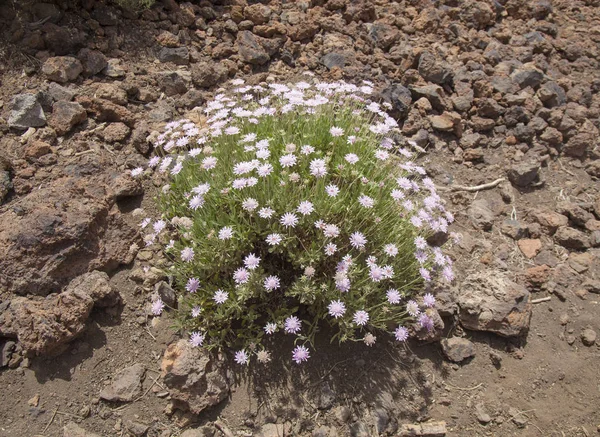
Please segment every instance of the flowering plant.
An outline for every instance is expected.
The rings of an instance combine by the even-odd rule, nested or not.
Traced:
[[[269,337],[280,331],[297,339],[291,358],[298,363],[308,360],[316,331],[326,323],[332,327],[332,341],[361,340],[372,346],[377,332],[390,331],[399,342],[407,340],[412,324],[431,329],[434,323],[428,309],[434,306],[435,298],[424,290],[437,275],[452,281],[451,259],[426,241],[434,234],[445,234],[453,216],[446,211],[427,172],[411,160],[412,154],[401,142],[396,123],[379,104],[370,100],[373,84],[366,82],[360,87],[346,83],[306,83],[247,86],[240,80],[234,80],[231,94],[220,93],[205,107],[206,118],[199,124],[186,120],[169,123],[156,142],[161,156],[152,157],[148,167],[170,178],[158,200],[164,217],[154,223],[146,242],[164,241],[173,263],[172,272],[180,290],[179,311],[181,326],[190,332],[190,340],[194,346],[235,348],[235,361],[246,365],[253,355],[261,362],[270,361]],[[164,304],[155,299],[153,310],[159,314]],[[133,170],[134,176],[143,173],[142,168]]]

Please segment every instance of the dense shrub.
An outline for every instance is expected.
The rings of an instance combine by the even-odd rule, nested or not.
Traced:
[[[296,337],[293,360],[300,363],[308,358],[316,331],[321,328],[331,331],[332,341],[361,340],[371,346],[379,332],[390,331],[398,341],[406,341],[412,325],[431,329],[434,298],[426,289],[437,276],[452,281],[451,260],[426,240],[434,234],[446,233],[451,218],[424,169],[411,161],[412,153],[401,144],[396,123],[378,103],[369,101],[373,85],[365,82],[361,87],[345,83],[306,83],[247,86],[237,79],[230,94],[219,94],[205,107],[206,121],[198,124],[185,120],[169,123],[156,142],[160,154],[151,159],[148,172],[155,171],[170,179],[159,198],[162,219],[143,223],[151,231],[146,237],[148,244],[163,240],[173,263],[172,272],[180,292],[179,317],[181,326],[189,332],[194,346],[234,348],[236,362],[244,364],[255,354],[259,361],[269,361],[269,337],[279,331]],[[159,315],[165,305],[157,298],[152,309]],[[145,171],[140,168],[131,172],[137,176]]]

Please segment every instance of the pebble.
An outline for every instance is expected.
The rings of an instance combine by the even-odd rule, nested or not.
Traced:
[[[592,329],[591,328],[587,328],[582,331],[581,336],[582,343],[586,346],[592,346],[595,344],[597,336],[596,332]]]

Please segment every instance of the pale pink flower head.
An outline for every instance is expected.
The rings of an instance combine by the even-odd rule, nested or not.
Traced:
[[[248,363],[249,359],[248,355],[245,350],[240,350],[235,353],[235,355],[234,359],[236,363],[241,365],[245,365]]]
[[[238,268],[234,273],[233,278],[237,285],[239,285],[247,283],[249,279],[250,275],[250,273],[244,268]]]
[[[352,153],[347,153],[344,158],[347,162],[351,164],[355,164],[359,161],[359,157],[356,154]]]
[[[419,325],[423,328],[424,328],[428,331],[429,331],[433,330],[434,326],[434,322],[432,318],[430,317],[425,313],[421,313],[419,316]]]
[[[337,250],[337,245],[333,243],[329,243],[325,246],[324,251],[327,256],[332,256]]]
[[[363,326],[366,325],[369,320],[369,315],[366,311],[362,310],[358,310],[360,311],[356,311],[353,317],[353,322],[359,326]]]
[[[394,257],[399,253],[398,247],[396,245],[392,244],[388,244],[384,246],[384,253],[389,256]]]
[[[296,215],[290,212],[286,213],[281,217],[280,222],[284,227],[289,228],[287,227],[292,227],[292,228],[296,226],[298,222],[298,219]]]
[[[142,167],[138,167],[131,170],[131,176],[133,177],[137,177],[143,174],[144,169]]]
[[[280,163],[283,168],[287,168],[291,167],[295,165],[297,161],[297,157],[293,154],[285,154],[287,155],[283,155],[280,159]]]
[[[310,164],[310,174],[316,177],[322,177],[326,175],[327,174],[327,170],[325,162],[325,160],[321,159],[314,159]]]
[[[297,209],[298,212],[303,215],[308,215],[314,211],[314,207],[312,203],[308,201],[302,201],[299,205]]]
[[[190,342],[192,346],[197,347],[202,346],[203,343],[205,339],[205,335],[199,332],[192,332],[190,336]]]
[[[375,337],[372,333],[368,333],[364,336],[363,340],[366,345],[370,347],[374,345],[376,341],[376,335]]]
[[[397,289],[391,288],[386,293],[387,301],[391,304],[399,304],[401,299],[401,295]]]
[[[367,241],[366,237],[361,233],[360,232],[356,232],[350,235],[350,242],[351,246],[357,249],[361,249],[364,248]]]
[[[299,345],[293,350],[292,357],[293,361],[299,364],[306,361],[310,358],[310,354],[308,349],[304,346],[303,345]]]
[[[158,298],[152,302],[151,309],[153,315],[158,316],[162,313],[165,307],[165,305],[161,298],[160,297]]]
[[[344,303],[339,300],[333,300],[335,301],[331,301],[328,307],[329,314],[336,319],[342,316],[343,316],[346,311],[346,307]]]
[[[271,323],[267,323],[264,328],[263,328],[266,334],[270,335],[276,332],[277,330],[277,324],[270,322]]]
[[[264,288],[268,291],[272,291],[276,289],[280,288],[280,279],[276,276],[268,276],[264,281]]]
[[[276,233],[272,233],[274,234],[270,234],[266,237],[266,241],[270,246],[274,246],[280,244],[283,239],[281,235]]]
[[[214,294],[213,299],[218,305],[222,304],[226,302],[228,298],[228,293],[224,291],[219,289]]]
[[[369,209],[374,207],[374,199],[370,197],[365,195],[361,195],[358,200],[358,201],[360,204],[362,206]]]
[[[244,260],[244,264],[247,269],[252,270],[256,269],[259,265],[261,258],[252,253],[248,255],[247,255]]]
[[[186,290],[191,293],[195,293],[198,289],[200,285],[200,283],[199,279],[193,277],[188,279],[186,286]]]
[[[301,321],[295,316],[291,316],[287,318],[286,319],[284,323],[284,330],[286,333],[290,333],[294,334],[298,333],[301,329]]]
[[[434,306],[436,301],[434,296],[430,293],[426,293],[423,297],[423,302],[426,307],[430,308]]]
[[[218,238],[221,240],[228,240],[232,238],[233,236],[233,229],[230,227],[224,227],[219,231]]]
[[[330,128],[330,134],[334,137],[339,137],[343,135],[344,134],[344,130],[342,128],[336,127],[335,126]]]
[[[338,186],[334,184],[330,184],[325,187],[325,188],[327,195],[331,197],[337,197],[338,193],[339,195],[340,190]]]
[[[186,262],[190,262],[193,260],[194,256],[194,251],[192,248],[188,247],[185,247],[181,252],[180,256],[182,261]]]
[[[415,317],[419,315],[421,311],[418,305],[414,300],[409,300],[406,305],[406,309],[409,315],[413,317]]]
[[[395,339],[398,341],[403,342],[407,340],[408,338],[408,329],[404,327],[399,327],[394,331]]]

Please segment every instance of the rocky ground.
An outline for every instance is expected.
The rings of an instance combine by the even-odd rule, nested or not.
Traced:
[[[0,2],[0,223],[0,383],[4,399],[0,411],[0,436],[335,436],[408,435],[431,436],[591,436],[600,432],[599,308],[600,296],[600,5],[597,0],[492,0],[488,1],[420,0],[205,1],[179,4],[166,0],[141,13],[127,12],[94,0],[60,3]],[[242,374],[233,371],[226,357],[209,357],[189,347],[172,328],[173,314],[152,319],[147,308],[153,292],[174,306],[175,296],[162,269],[166,264],[157,247],[145,247],[138,230],[141,218],[153,213],[152,199],[160,180],[134,181],[128,171],[145,163],[152,150],[152,141],[166,122],[183,116],[197,120],[203,103],[230,78],[242,78],[251,83],[292,80],[308,70],[324,80],[373,81],[380,99],[391,102],[405,137],[427,151],[421,157],[457,218],[452,230],[463,237],[451,250],[458,274],[454,286],[437,290],[440,317],[435,333],[401,348],[381,338],[375,346],[327,347],[326,338],[304,370],[278,363]]]

